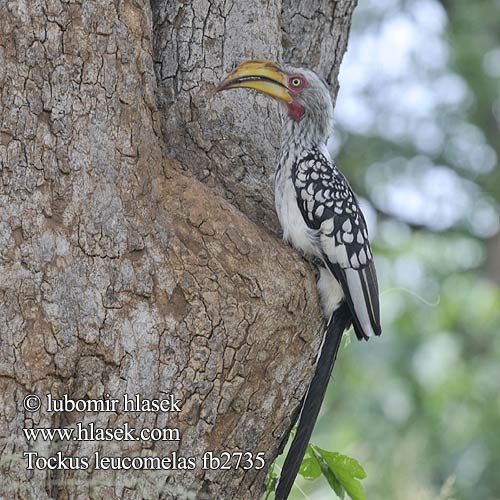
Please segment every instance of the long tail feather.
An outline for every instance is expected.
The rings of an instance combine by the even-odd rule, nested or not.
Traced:
[[[327,327],[317,363],[315,373],[304,398],[298,424],[294,438],[285,461],[275,495],[275,500],[286,500],[299,470],[321,407],[336,358],[343,332],[349,327],[352,317],[348,306],[344,301],[339,308],[333,312]]]

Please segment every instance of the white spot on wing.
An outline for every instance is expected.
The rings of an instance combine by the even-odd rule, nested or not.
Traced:
[[[362,265],[366,264],[367,260],[367,258],[365,250],[363,248],[359,251],[358,255],[359,261]]]
[[[357,254],[353,254],[352,256],[351,254],[350,261],[353,268],[358,268],[359,266],[359,261],[356,255]]]
[[[322,223],[321,228],[324,233],[331,233],[333,230],[333,219],[328,219]]]

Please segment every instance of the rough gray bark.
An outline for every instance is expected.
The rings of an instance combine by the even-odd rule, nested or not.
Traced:
[[[281,58],[281,32],[279,28],[281,1],[248,0],[244,2],[195,0],[188,3],[153,0],[153,21],[155,28],[154,47],[155,67],[158,80],[158,100],[167,152],[172,156],[181,159],[183,165],[217,192],[225,197],[252,219],[274,229],[278,227],[273,208],[272,176],[279,142],[280,120],[277,105],[264,96],[241,91],[213,96],[217,84],[237,63],[250,58],[268,58],[276,60]]]
[[[291,250],[205,186],[181,172],[181,167],[202,176],[205,169],[218,192],[232,194],[251,217],[271,217],[267,159],[274,155],[276,123],[265,125],[261,109],[273,118],[278,117],[273,103],[251,96],[239,112],[242,95],[209,101],[214,82],[240,57],[280,55],[281,4],[239,2],[232,6],[219,2],[165,3],[174,25],[155,23],[163,57],[180,60],[172,77],[164,60],[159,92],[153,67],[153,27],[149,2],[138,0],[0,2],[0,461],[3,495],[7,498],[182,498],[189,494],[198,498],[257,499],[266,471],[179,471],[27,470],[23,451],[36,450],[43,456],[91,457],[95,451],[112,456],[167,456],[173,453],[200,458],[205,450],[265,452],[267,466],[272,462],[290,424],[290,408],[296,408],[311,374],[321,326],[313,276],[307,265]],[[32,414],[22,409],[23,397],[29,393],[77,399],[120,398],[125,392],[155,399],[171,392],[184,403],[182,413],[50,413],[44,408]],[[116,428],[126,422],[132,427],[179,427],[181,442],[127,442],[41,441],[26,443],[22,427],[72,427],[81,422]],[[162,106],[164,133],[160,132],[157,96]],[[189,11],[195,24],[204,22],[189,35]],[[264,208],[259,213],[257,191],[263,190]],[[169,151],[182,165],[164,156],[163,139]],[[241,33],[242,18],[253,37]],[[166,9],[155,2],[156,15]],[[254,16],[265,7],[267,16]],[[259,53],[269,43],[269,53]]]
[[[283,59],[299,66],[303,65],[316,69],[331,85],[334,98],[336,98],[339,89],[337,77],[342,59],[347,49],[347,45],[353,11],[357,4],[357,0],[343,1],[319,0],[283,0],[281,23],[283,50]]]

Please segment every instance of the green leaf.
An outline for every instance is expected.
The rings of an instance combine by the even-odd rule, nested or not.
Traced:
[[[321,475],[322,471],[321,467],[318,461],[316,456],[311,447],[311,445],[308,445],[306,452],[302,461],[299,473],[304,479],[312,481],[317,479]]]
[[[345,490],[344,488],[335,474],[330,468],[327,462],[323,458],[319,453],[317,456],[319,464],[320,464],[321,470],[324,476],[327,480],[330,486],[335,492],[339,498],[343,500],[345,496]]]
[[[323,473],[331,486],[339,497],[343,498],[343,488],[353,500],[366,500],[363,487],[359,479],[364,479],[366,475],[365,471],[355,459],[348,457],[337,452],[329,452],[313,445],[312,444],[311,448],[317,459]]]

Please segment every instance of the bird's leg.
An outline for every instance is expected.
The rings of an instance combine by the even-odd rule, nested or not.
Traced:
[[[318,281],[320,276],[320,272],[319,268],[323,268],[325,267],[323,261],[319,258],[315,256],[308,256],[310,257],[305,257],[305,258],[308,262],[312,264],[315,273],[316,281]]]
[[[325,267],[322,259],[318,257],[313,255],[307,254],[299,249],[295,249],[298,250],[303,259],[312,265],[314,269],[317,281],[319,278],[319,274],[318,267]]]

